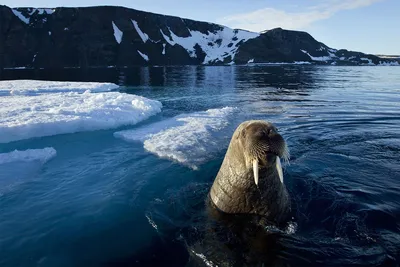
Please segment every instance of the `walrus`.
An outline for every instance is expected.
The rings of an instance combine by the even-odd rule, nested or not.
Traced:
[[[283,175],[281,163],[281,159],[288,160],[289,154],[286,143],[282,136],[278,133],[278,129],[271,123],[263,120],[250,120],[242,123],[238,126],[233,135],[221,166],[209,193],[209,198],[216,209],[220,212],[227,214],[245,214],[262,216],[269,223],[277,225],[284,223],[286,221],[290,211],[290,201],[288,193],[283,180]]]

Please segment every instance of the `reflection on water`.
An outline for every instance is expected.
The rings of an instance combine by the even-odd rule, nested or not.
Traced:
[[[246,119],[260,119],[271,120],[279,127],[291,150],[291,163],[285,169],[285,180],[292,199],[293,217],[290,225],[297,225],[296,231],[275,231],[266,263],[281,266],[398,266],[400,258],[400,86],[400,67],[353,67],[287,66],[240,66],[218,67],[188,66],[117,69],[3,70],[0,79],[34,79],[114,82],[122,86],[121,91],[159,100],[164,104],[163,112],[138,127],[185,113],[204,111],[212,108],[237,107],[240,111],[230,123],[237,124]],[[161,159],[145,151],[141,143],[127,143],[113,137],[114,130],[49,137],[0,145],[1,151],[52,146],[57,149],[57,157],[41,169],[31,168],[32,172],[24,179],[22,169],[14,186],[0,192],[0,266],[194,266],[246,264],[254,267],[254,250],[267,244],[262,234],[249,249],[236,240],[230,231],[208,232],[212,227],[205,208],[205,199],[223,158],[228,141],[220,142],[220,152],[196,171],[166,159]]]

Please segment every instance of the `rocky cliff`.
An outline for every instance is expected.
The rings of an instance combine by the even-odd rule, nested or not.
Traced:
[[[395,61],[361,53],[333,49],[317,41],[310,35],[304,32],[283,30],[279,28],[260,33],[234,29],[215,24],[150,13],[121,7],[104,6],[79,8],[10,8],[6,6],[0,6],[0,68],[45,68],[127,66],[158,65],[235,64],[265,63],[282,62],[289,63],[338,64],[356,65],[367,64],[399,64]]]

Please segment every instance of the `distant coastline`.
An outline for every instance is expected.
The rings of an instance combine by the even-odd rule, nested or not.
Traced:
[[[334,49],[316,40],[309,33],[278,28],[257,33],[238,29],[232,29],[221,25],[176,17],[157,14],[121,7],[107,6],[76,8],[12,8],[0,5],[0,24],[6,30],[0,31],[0,69],[23,69],[116,67],[186,65],[300,64],[333,65],[400,65],[400,56],[373,55],[342,49]]]

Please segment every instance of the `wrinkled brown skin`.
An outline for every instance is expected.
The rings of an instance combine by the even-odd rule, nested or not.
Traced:
[[[219,211],[229,214],[250,214],[263,216],[267,221],[276,224],[284,223],[290,211],[290,199],[285,185],[281,183],[275,166],[276,162],[276,154],[282,157],[283,152],[286,146],[284,140],[278,133],[274,125],[265,121],[246,121],[239,125],[234,133],[222,164],[212,187],[209,195],[212,202]],[[269,146],[265,153],[258,156],[262,163],[259,168],[259,182],[257,187],[254,181],[253,171],[250,158],[254,155],[249,148],[251,143],[256,142],[263,142]]]

